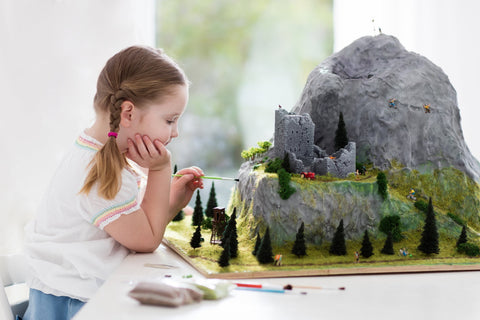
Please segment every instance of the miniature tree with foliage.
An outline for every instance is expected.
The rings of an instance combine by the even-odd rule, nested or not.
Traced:
[[[382,254],[392,255],[394,254],[393,243],[393,239],[391,231],[390,233],[388,233],[384,246],[381,251]]]
[[[212,184],[210,191],[209,198],[207,204],[207,206],[205,212],[205,216],[211,218],[213,218],[213,208],[217,207],[217,202],[215,189],[213,181]]]
[[[278,170],[279,188],[278,194],[279,193],[281,199],[286,200],[296,191],[296,189],[290,185],[291,175],[291,174],[286,171],[286,170],[282,168]]]
[[[201,226],[203,221],[203,210],[200,195],[199,190],[197,190],[196,200],[193,214],[192,219],[192,225],[195,226]]]
[[[262,239],[260,246],[257,253],[257,258],[258,262],[262,264],[273,263],[274,259],[273,258],[273,253],[271,243],[269,228],[267,227],[265,234]]]
[[[380,222],[379,229],[379,230],[387,235],[390,233],[392,234],[392,239],[395,243],[403,239],[403,236],[401,232],[400,221],[400,216],[396,215],[387,215],[382,218]]]
[[[374,254],[373,251],[373,247],[369,238],[368,230],[365,230],[364,235],[362,241],[362,245],[360,251],[361,256],[367,258],[368,258]]]
[[[306,246],[304,234],[304,224],[303,221],[297,232],[295,241],[291,252],[299,257],[305,256],[306,254]]]
[[[195,249],[199,247],[201,247],[201,227],[199,226],[197,226],[196,230],[193,235],[190,242],[190,246]]]
[[[344,230],[344,226],[343,219],[342,219],[339,224],[335,232],[330,248],[329,252],[332,254],[337,255],[346,255],[347,252],[346,249]]]
[[[458,248],[461,244],[467,243],[468,239],[467,238],[466,227],[467,226],[463,225],[461,233],[456,243],[456,247]]]
[[[343,117],[343,112],[340,112],[339,119],[336,132],[335,135],[335,142],[334,140],[335,146],[335,150],[338,150],[345,147],[349,142],[345,124]]]
[[[426,254],[439,253],[439,237],[436,224],[436,220],[431,197],[430,196],[427,213],[426,215],[424,228],[422,233],[420,245],[418,247],[419,250]]]
[[[252,252],[253,255],[256,256],[261,243],[261,237],[260,233],[257,233],[256,241],[254,246],[254,250]]]
[[[219,258],[218,263],[220,267],[226,267],[230,265],[230,261],[229,263],[230,257],[230,248],[229,241],[226,241],[226,244]]]
[[[379,193],[383,200],[387,200],[386,199],[388,196],[388,184],[386,176],[384,172],[379,172],[377,176],[378,193]]]

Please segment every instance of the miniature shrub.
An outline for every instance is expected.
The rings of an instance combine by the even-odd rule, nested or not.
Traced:
[[[208,217],[207,217],[203,219],[201,225],[202,229],[205,229],[212,230],[212,218]]]
[[[459,225],[465,225],[465,221],[457,215],[450,212],[448,212],[447,215],[449,217],[455,222]]]
[[[467,242],[459,245],[457,250],[459,251],[457,252],[463,253],[471,257],[474,257],[480,255],[480,249],[477,245],[470,243]]]
[[[278,192],[281,198],[281,199],[285,200],[289,198],[289,197],[297,190],[290,185],[291,175],[286,170],[282,168],[282,169],[278,170],[279,184],[279,190]]]
[[[277,171],[283,167],[283,160],[278,158],[275,158],[275,159],[267,163],[265,168],[265,172],[270,173],[277,173]]]
[[[388,196],[388,182],[385,173],[381,172],[379,172],[377,176],[378,193],[379,193],[383,200],[385,200]]]
[[[383,217],[381,221],[380,220],[379,230],[387,235],[388,235],[390,232],[392,236],[392,240],[395,242],[401,241],[403,238],[403,236],[401,232],[400,221],[400,216],[396,215],[389,215],[384,217]]]
[[[415,207],[421,211],[425,213],[427,213],[428,208],[428,204],[425,201],[421,200],[417,200],[414,204]]]

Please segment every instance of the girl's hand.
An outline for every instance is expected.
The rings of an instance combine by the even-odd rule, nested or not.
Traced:
[[[170,207],[175,214],[186,206],[190,200],[195,190],[199,188],[203,190],[203,183],[202,176],[204,176],[203,172],[199,167],[193,167],[182,169],[175,174],[182,175],[181,177],[174,177],[172,180],[170,194]]]
[[[135,141],[129,138],[127,142],[128,144],[127,157],[135,162],[142,167],[147,168],[152,171],[156,171],[163,170],[171,167],[170,160],[171,154],[165,147],[162,142],[156,139],[152,142],[148,136],[144,135],[143,137],[139,134],[135,134]]]

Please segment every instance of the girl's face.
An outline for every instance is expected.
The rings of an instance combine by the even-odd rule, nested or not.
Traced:
[[[124,125],[119,132],[119,136],[122,146],[119,145],[121,151],[126,151],[126,140],[129,138],[133,140],[136,134],[147,135],[152,141],[156,139],[160,140],[166,147],[173,139],[178,136],[178,120],[185,110],[188,99],[188,90],[187,86],[178,85],[172,88],[172,93],[164,98],[159,102],[155,102],[142,108],[134,108],[128,122],[124,122]]]

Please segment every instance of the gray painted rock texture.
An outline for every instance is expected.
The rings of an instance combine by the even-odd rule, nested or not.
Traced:
[[[314,140],[316,145],[330,153],[334,152],[334,139],[339,113],[343,112],[349,140],[356,142],[358,162],[371,161],[376,168],[387,169],[393,159],[412,169],[432,169],[452,166],[464,172],[478,182],[480,175],[480,164],[471,154],[464,140],[460,122],[456,93],[447,76],[440,68],[421,55],[407,51],[395,37],[381,34],[377,36],[368,36],[360,38],[342,50],[326,59],[311,72],[301,97],[292,111],[298,114],[309,113],[315,125]],[[424,105],[430,105],[430,113],[425,112]],[[395,99],[395,106],[388,106],[391,99]]]

